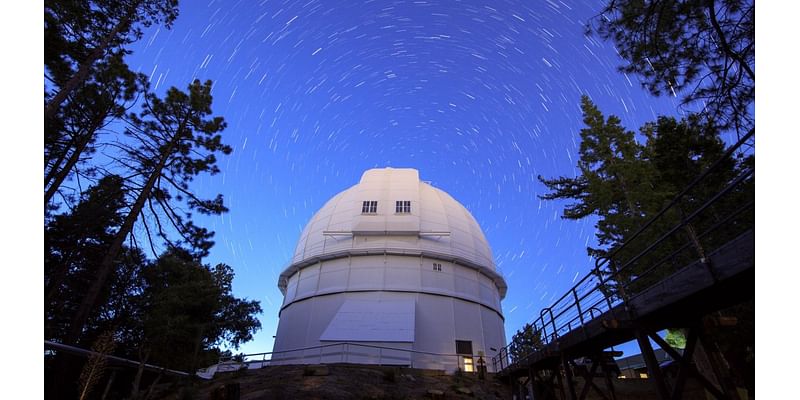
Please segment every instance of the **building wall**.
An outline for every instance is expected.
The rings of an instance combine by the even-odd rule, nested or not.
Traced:
[[[478,270],[452,262],[421,256],[376,255],[348,256],[331,260],[321,261],[297,271],[288,279],[282,308],[296,301],[310,297],[346,291],[402,291],[423,292],[461,298],[465,300],[481,304],[501,314],[500,294],[490,278]],[[434,270],[434,264],[441,265],[441,271]]]
[[[392,302],[409,301],[414,304],[413,342],[353,341],[360,343],[410,349],[433,353],[456,354],[455,340],[470,340],[476,360],[479,352],[484,352],[486,362],[497,353],[490,348],[499,349],[506,345],[500,306],[500,296],[491,279],[475,269],[446,261],[424,257],[389,255],[365,255],[326,260],[300,270],[289,277],[274,347],[276,352],[322,345],[332,343],[320,339],[346,301]],[[347,349],[345,357],[340,346],[278,355],[273,357],[276,362],[303,363],[345,362],[375,363],[411,365],[418,368],[444,369],[450,371],[458,368],[458,359],[454,357],[440,357],[358,347]],[[441,271],[434,270],[434,263],[441,265]]]
[[[501,349],[506,344],[500,315],[484,306],[449,297],[411,292],[371,292],[347,292],[309,298],[295,302],[283,309],[274,347],[275,352],[318,346],[337,342],[319,340],[341,306],[348,300],[367,301],[392,301],[403,300],[414,301],[414,342],[361,341],[357,340],[348,342],[442,354],[456,354],[455,340],[471,340],[475,361],[480,352],[484,352],[487,363],[496,353],[489,348]],[[300,351],[273,356],[274,363],[308,364],[338,362],[409,365],[415,368],[439,369],[454,371],[460,366],[457,357],[445,357],[354,346],[347,349],[336,346],[331,348]]]

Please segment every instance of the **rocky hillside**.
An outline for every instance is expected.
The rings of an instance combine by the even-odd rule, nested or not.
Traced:
[[[510,387],[498,381],[490,374],[483,380],[473,373],[447,375],[440,371],[378,366],[341,364],[319,366],[274,366],[253,370],[244,370],[216,375],[212,381],[195,382],[193,386],[164,385],[155,398],[166,400],[219,400],[236,398],[236,391],[240,400],[273,399],[330,399],[334,400],[371,399],[506,399],[512,398]]]

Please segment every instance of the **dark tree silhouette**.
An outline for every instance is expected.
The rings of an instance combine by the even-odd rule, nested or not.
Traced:
[[[619,70],[638,75],[642,80],[642,85],[655,95],[668,94],[683,95],[682,104],[704,104],[704,116],[721,130],[734,129],[741,134],[754,127],[753,106],[755,95],[755,6],[752,0],[610,0],[597,17],[593,18],[587,26],[587,32],[597,32],[602,38],[613,41],[620,54],[627,62]]]
[[[626,235],[644,221],[644,213],[654,201],[658,203],[668,195],[653,190],[654,167],[643,159],[644,147],[635,140],[635,133],[624,129],[620,124],[619,118],[610,115],[607,120],[586,95],[581,100],[585,128],[580,131],[581,141],[578,164],[579,175],[573,178],[563,177],[548,179],[539,176],[539,180],[551,191],[539,197],[544,200],[565,199],[575,201],[565,207],[562,217],[566,219],[580,219],[595,215],[601,217],[597,224],[600,249],[588,249],[590,255],[598,257],[607,253],[605,249],[623,241]]]
[[[509,353],[512,363],[520,361],[530,354],[542,348],[543,342],[540,331],[534,328],[532,324],[526,324],[523,328],[519,330],[513,335],[509,349]]]
[[[744,213],[705,235],[700,235],[720,223],[754,198],[754,184],[752,179],[734,190],[707,211],[698,215],[684,226],[682,235],[672,235],[658,246],[650,249],[646,256],[639,256],[644,250],[729,184],[741,170],[752,165],[753,157],[723,158],[726,148],[715,127],[705,124],[696,114],[678,122],[672,117],[659,117],[657,122],[645,124],[640,131],[647,141],[643,144],[637,143],[634,132],[624,130],[615,116],[606,119],[585,95],[582,100],[585,128],[581,130],[581,146],[577,177],[538,178],[550,191],[539,197],[545,200],[572,200],[564,208],[562,219],[580,219],[593,216],[598,218],[596,225],[599,248],[588,248],[588,254],[598,259],[614,255],[605,274],[617,274],[616,267],[627,266],[614,280],[626,283],[635,278],[638,282],[629,289],[643,288],[657,280],[671,269],[662,269],[661,274],[650,273],[645,280],[642,275],[666,259],[677,269],[694,260],[706,258],[707,252],[723,244],[752,225],[752,213]],[[677,204],[652,223],[647,230],[633,236],[703,172],[719,159],[723,160],[702,184],[685,193]],[[611,283],[606,294],[615,294],[619,289]]]
[[[93,280],[102,257],[112,241],[123,220],[124,196],[122,185],[123,179],[112,174],[100,180],[97,185],[89,188],[75,208],[70,212],[55,216],[45,227],[45,339],[64,341],[72,318]],[[119,256],[113,262],[109,278],[97,298],[98,305],[89,316],[91,320],[88,331],[95,332],[102,329],[100,320],[114,318],[115,311],[105,306],[108,300],[128,290],[127,281],[135,277],[135,269],[141,266],[145,259],[141,252],[123,247]],[[86,341],[91,342],[94,338],[92,333],[85,335]]]
[[[44,77],[52,84],[51,90],[46,90],[45,121],[51,119],[72,93],[90,77],[97,62],[105,57],[123,52],[123,47],[141,38],[143,28],[155,23],[163,23],[169,28],[178,14],[178,0],[50,0],[45,2],[45,69],[50,73]]]
[[[252,334],[262,326],[254,316],[262,311],[259,302],[240,299],[231,294],[231,285],[234,275],[231,267],[221,263],[213,267],[203,265],[186,250],[174,249],[162,255],[154,264],[143,270],[144,287],[138,299],[141,315],[140,342],[131,344],[137,348],[142,365],[149,361],[165,367],[194,371],[201,365],[207,365],[215,361],[212,357],[219,354],[216,346],[224,342],[236,348],[241,344],[252,339]],[[142,370],[141,366],[132,387],[133,398],[138,391]]]
[[[112,120],[122,118],[135,101],[140,93],[146,91],[148,86],[144,75],[131,72],[123,60],[121,51],[98,63],[92,76],[72,93],[70,101],[60,108],[57,114],[47,121],[45,128],[45,205],[49,205],[66,179],[72,174],[83,176],[92,175],[93,168],[79,171],[78,166],[82,160],[89,157],[95,152],[96,144],[101,133]]]
[[[73,319],[67,341],[72,342],[79,337],[87,319],[112,269],[112,265],[137,221],[146,210],[155,218],[156,227],[148,226],[146,218],[141,218],[148,240],[153,248],[153,235],[157,235],[166,241],[170,247],[179,247],[184,243],[199,256],[205,256],[213,243],[210,239],[214,233],[191,223],[191,211],[207,214],[219,214],[227,211],[221,195],[211,200],[200,199],[190,189],[189,185],[194,177],[202,173],[214,174],[219,172],[216,162],[215,152],[230,153],[232,148],[223,144],[219,134],[226,126],[223,117],[211,117],[211,82],[202,83],[195,81],[188,87],[188,94],[171,87],[163,100],[152,94],[146,95],[144,109],[140,116],[131,115],[128,132],[139,144],[134,146],[118,145],[124,156],[117,160],[132,171],[132,176],[126,182],[126,193],[132,197],[129,208],[112,242],[98,266],[96,275]],[[178,242],[170,240],[167,223],[182,237]],[[188,207],[181,212],[178,204],[184,204]]]

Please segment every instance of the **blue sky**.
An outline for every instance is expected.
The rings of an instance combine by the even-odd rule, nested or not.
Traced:
[[[388,166],[418,168],[421,178],[450,193],[473,213],[485,232],[497,264],[510,285],[504,303],[507,338],[557,298],[593,266],[585,251],[594,241],[594,220],[570,221],[559,219],[563,204],[538,200],[544,189],[535,177],[573,176],[582,125],[578,99],[587,93],[605,113],[618,115],[626,127],[634,130],[659,114],[680,115],[675,97],[654,98],[642,89],[636,77],[616,72],[621,61],[612,45],[583,35],[585,22],[599,11],[598,2],[584,1],[184,1],[172,30],[155,26],[148,29],[127,60],[132,69],[147,73],[156,92],[163,94],[170,85],[184,89],[192,79],[214,80],[214,112],[229,122],[222,139],[235,150],[220,160],[221,174],[196,179],[194,188],[205,195],[224,194],[230,213],[200,221],[216,232],[216,244],[206,263],[224,262],[235,268],[235,295],[262,301],[262,330],[239,350],[250,353],[271,350],[282,296],[276,286],[279,272],[287,265],[302,227],[330,197],[356,183],[365,169]]]

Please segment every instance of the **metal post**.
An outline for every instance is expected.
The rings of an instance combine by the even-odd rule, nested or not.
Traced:
[[[579,302],[579,298],[575,289],[574,288],[570,291],[572,291],[575,302],[579,316],[579,319],[582,327],[584,325],[584,321],[581,308]]]
[[[669,400],[670,398],[668,389],[664,380],[659,366],[648,337],[641,329],[636,329],[636,337],[648,370],[648,378],[655,386],[660,400]]]
[[[616,396],[612,378],[611,377],[610,365],[608,361],[614,362],[613,360],[613,356],[611,355],[606,356],[606,353],[601,353],[601,362],[602,362],[601,366],[603,370],[605,381],[606,386],[609,391],[612,400],[617,400]]]
[[[724,394],[731,399],[738,399],[739,396],[735,386],[731,379],[730,370],[724,357],[719,350],[717,345],[701,330],[698,337],[700,343],[711,365],[712,370]]]
[[[556,365],[555,369],[551,369],[550,371],[556,378],[561,396],[562,399],[566,398],[566,394],[564,385],[561,372],[560,371],[558,367]],[[555,396],[555,390],[554,392],[554,398]]]
[[[693,328],[689,328],[686,340],[686,343],[683,354],[684,359],[675,360],[680,362],[680,367],[673,392],[673,397],[681,396],[685,385],[686,379],[688,377],[691,366],[689,363],[693,356],[697,340],[697,328],[691,327]]]
[[[562,351],[561,356],[562,367],[564,370],[565,377],[567,388],[567,394],[571,400],[577,400],[577,396],[575,390],[572,371],[567,358],[565,354]]]
[[[528,374],[528,381],[530,385],[530,397],[532,400],[535,396],[535,381],[533,371],[533,369],[530,365],[527,370]]]

